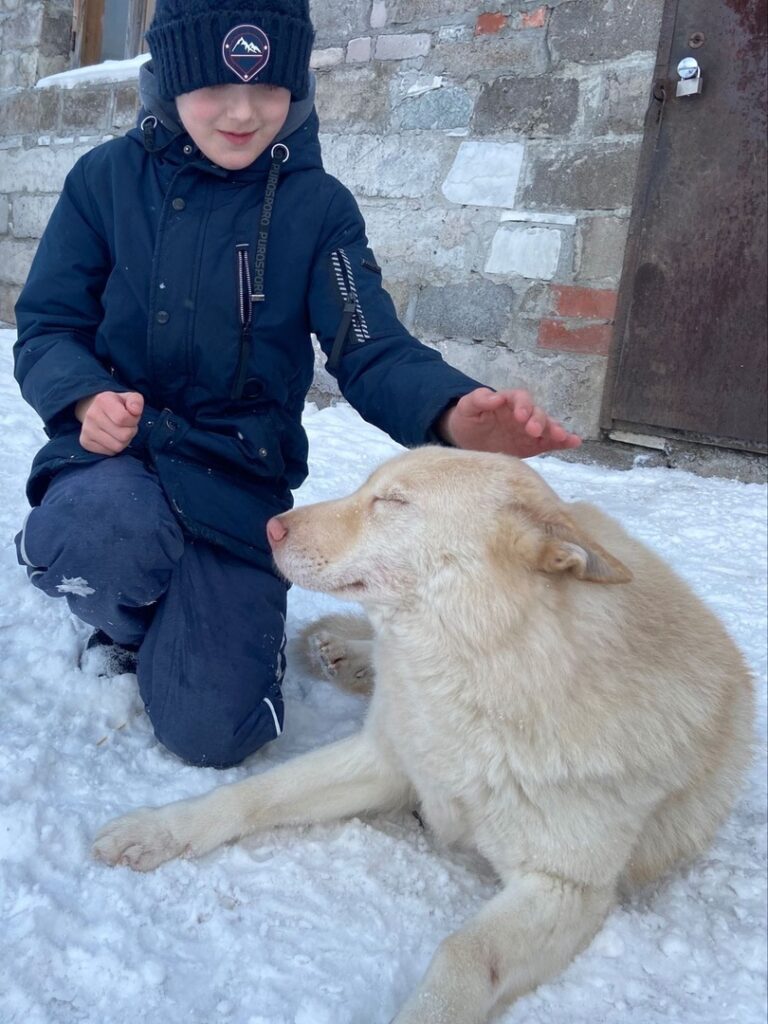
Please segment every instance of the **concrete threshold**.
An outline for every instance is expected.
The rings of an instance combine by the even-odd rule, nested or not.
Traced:
[[[768,456],[705,445],[654,438],[661,446],[648,447],[610,439],[585,441],[579,449],[550,453],[546,456],[571,462],[601,465],[621,470],[627,470],[640,467],[652,467],[682,469],[703,477],[715,477],[733,479],[748,483],[768,483]]]

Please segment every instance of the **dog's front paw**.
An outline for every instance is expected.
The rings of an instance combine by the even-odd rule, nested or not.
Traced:
[[[312,661],[327,679],[335,681],[347,658],[347,649],[345,641],[341,638],[324,629],[319,629],[308,636],[308,648]]]
[[[373,687],[373,669],[370,659],[370,643],[348,640],[324,629],[319,629],[307,637],[307,642],[311,660],[325,678],[352,692],[359,693],[370,693]]]
[[[107,823],[97,834],[92,849],[94,857],[110,865],[125,865],[137,871],[150,871],[166,861],[184,854],[187,850],[187,844],[175,834],[168,816],[162,809],[143,808]]]

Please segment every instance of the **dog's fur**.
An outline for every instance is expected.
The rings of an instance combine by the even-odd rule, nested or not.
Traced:
[[[476,917],[441,944],[420,987],[395,1018],[396,1024],[481,1024],[493,1009],[558,973],[591,939],[614,902],[619,882],[647,883],[705,848],[732,803],[750,755],[753,686],[741,657],[717,619],[664,563],[593,506],[563,503],[530,467],[510,457],[427,447],[388,461],[350,498],[291,510],[271,530],[276,563],[289,580],[363,603],[373,625],[374,693],[360,734],[198,799],[136,812],[107,825],[97,837],[94,853],[105,861],[146,871],[175,856],[198,856],[243,835],[283,824],[309,823],[418,804],[428,825],[445,840],[469,843],[491,862],[504,887]],[[366,643],[365,627],[352,624],[354,644]],[[338,665],[349,636],[326,659]],[[358,647],[353,653],[359,669],[366,653]],[[330,633],[325,627],[315,645],[321,648]]]

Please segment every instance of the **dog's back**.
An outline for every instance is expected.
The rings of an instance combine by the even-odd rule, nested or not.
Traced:
[[[622,612],[620,650],[616,688],[625,704],[616,718],[616,741],[621,745],[628,764],[636,765],[648,778],[659,777],[667,793],[647,821],[625,869],[630,881],[641,884],[655,879],[679,862],[691,859],[705,849],[731,807],[751,758],[754,714],[753,682],[742,656],[717,617],[678,575],[658,556],[628,534],[613,520],[592,505],[571,505],[571,514],[632,570],[633,583],[610,593]]]

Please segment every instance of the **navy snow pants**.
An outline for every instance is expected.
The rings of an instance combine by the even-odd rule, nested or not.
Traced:
[[[40,506],[33,508],[16,540],[19,558],[34,585],[50,596],[65,597],[74,615],[103,631],[120,644],[138,644],[138,684],[144,704],[159,742],[188,763],[222,768],[235,765],[281,732],[283,720],[281,685],[284,668],[286,585],[269,570],[243,561],[219,547],[185,536],[167,502],[156,476],[133,456],[120,455],[87,465],[65,469],[53,479]]]

